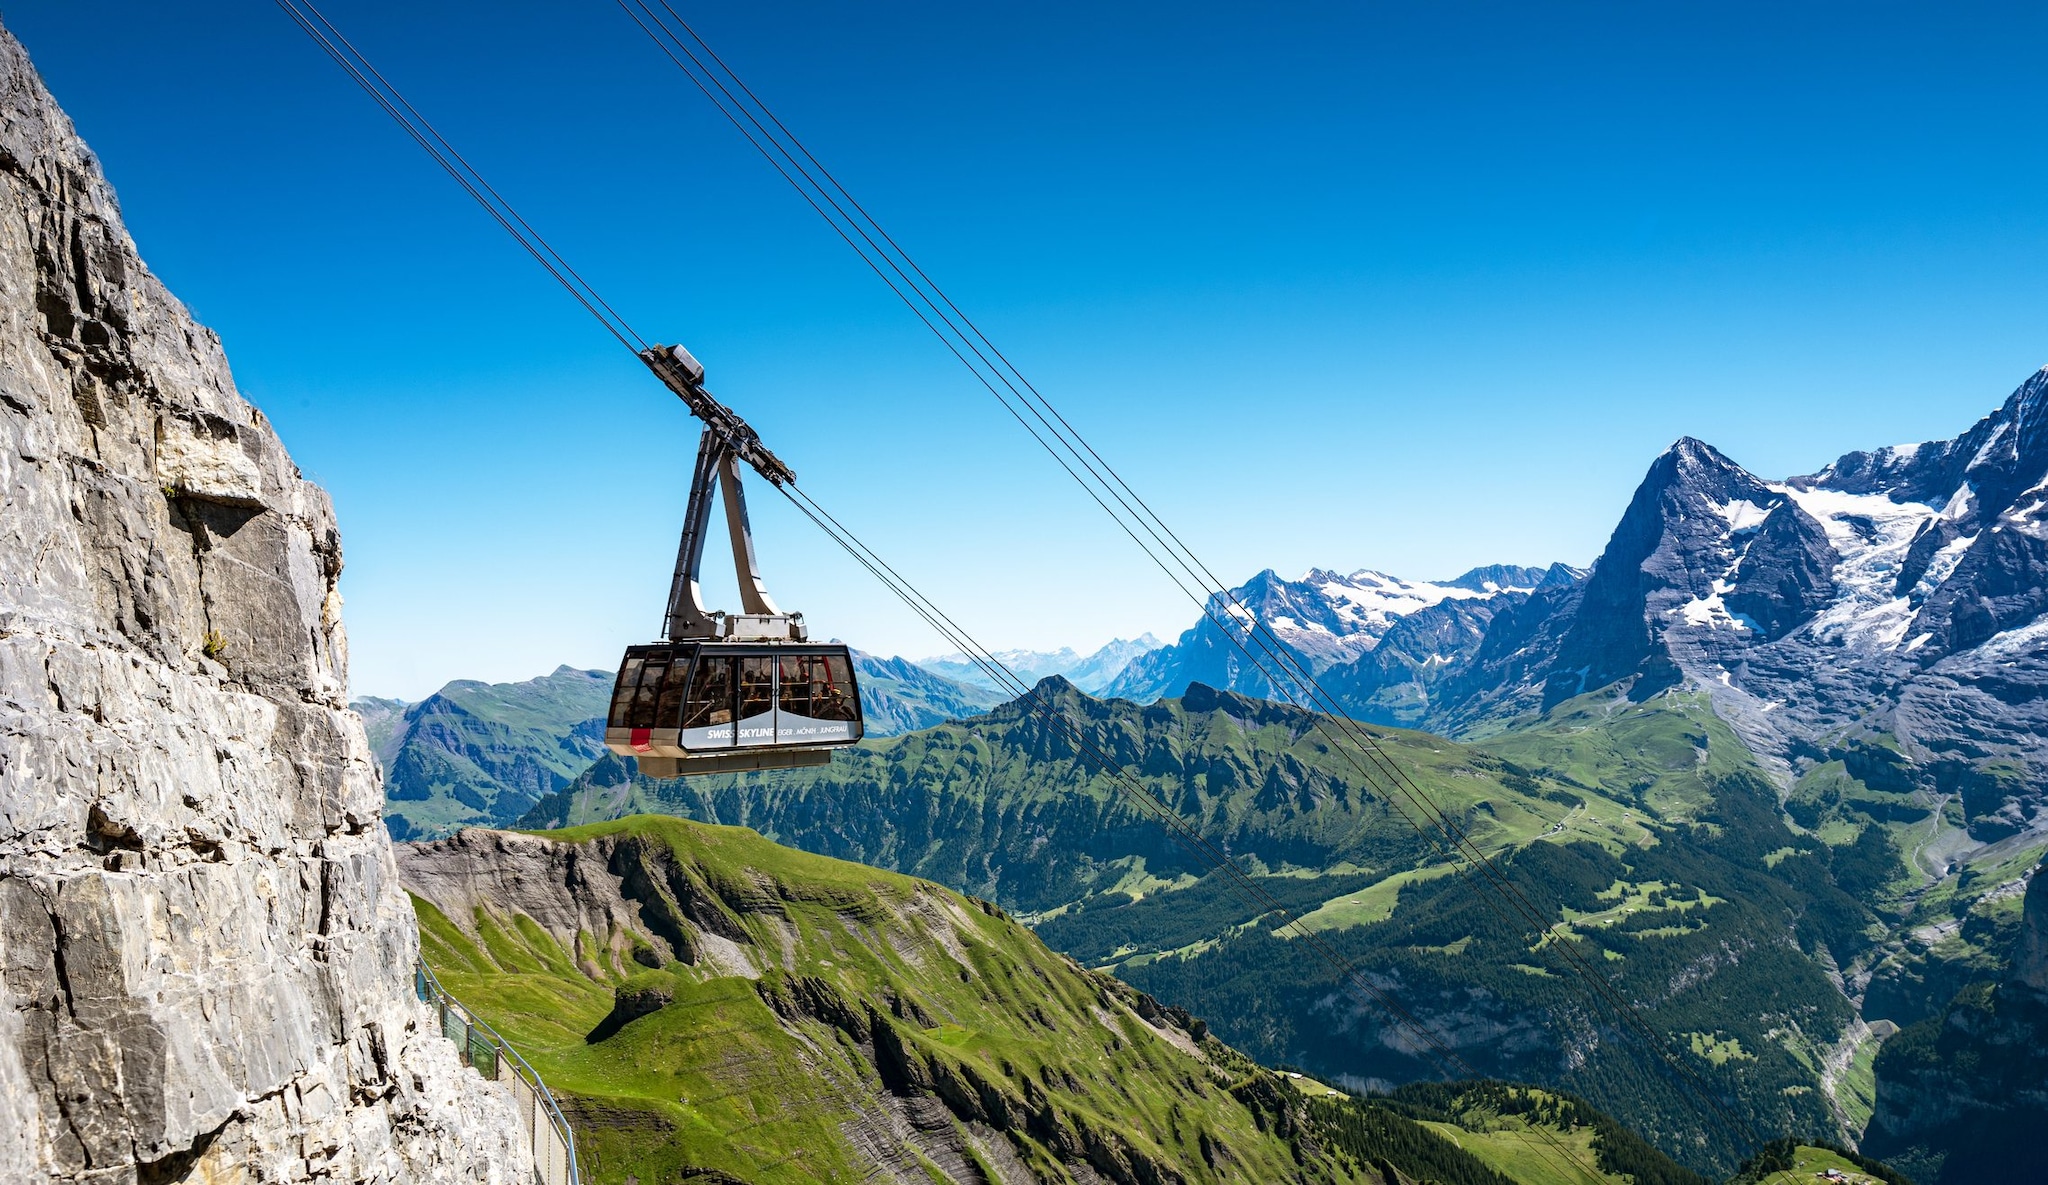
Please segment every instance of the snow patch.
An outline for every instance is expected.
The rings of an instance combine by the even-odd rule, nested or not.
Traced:
[[[2044,615],[2024,625],[1996,634],[1977,647],[1976,654],[1995,658],[2018,657],[2024,654],[2037,654],[2043,645],[2048,643],[2048,615]]]
[[[1941,548],[1932,558],[1925,573],[1912,590],[1915,599],[1923,599],[1947,580],[1953,573],[1964,555],[1977,539],[1977,533],[1957,538]]]
[[[1714,504],[1715,509],[1728,521],[1730,534],[1737,534],[1757,529],[1768,515],[1779,503],[1768,506],[1760,506],[1748,500],[1736,500],[1726,504]]]
[[[1726,578],[1716,578],[1711,592],[1680,605],[1671,612],[1682,616],[1688,624],[1700,628],[1760,632],[1756,623],[1745,615],[1729,611],[1724,602],[1724,595],[1733,590],[1733,585]]]
[[[1776,486],[1821,524],[1839,560],[1834,575],[1838,597],[1811,625],[1814,638],[1862,650],[1892,650],[1901,644],[1913,614],[1912,601],[1894,593],[1899,573],[1915,536],[1941,512],[1929,504],[1894,500],[1886,494],[1858,494],[1835,490]]]
[[[1346,576],[1336,577],[1313,570],[1302,579],[1333,603],[1338,619],[1362,631],[1382,632],[1395,619],[1447,600],[1484,599],[1497,594],[1425,582],[1410,582],[1367,569]]]

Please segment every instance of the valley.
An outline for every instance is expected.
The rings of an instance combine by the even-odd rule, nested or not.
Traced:
[[[509,14],[479,39],[472,13],[387,5],[362,45],[403,62],[388,75],[315,4],[280,0],[280,36],[331,61],[564,292],[524,310],[460,232],[431,222],[354,123],[296,94],[299,66],[234,22],[169,21],[150,8],[36,16],[151,211],[166,266],[239,342],[268,412],[243,397],[222,344],[144,263],[104,169],[10,31],[0,30],[0,1181],[44,1185],[795,1185],[816,1181],[940,1185],[1955,1185],[2048,1178],[2033,1136],[2048,1119],[2048,377],[1975,340],[2019,385],[1905,430],[1953,435],[1847,452],[1810,473],[1760,474],[1690,431],[1728,431],[1733,453],[1820,430],[1858,435],[1883,383],[1788,413],[1711,387],[1789,392],[1812,371],[1739,325],[1707,348],[1759,369],[1709,371],[1658,326],[1717,324],[1613,286],[1598,275],[1737,276],[1720,301],[1784,320],[1783,290],[1915,291],[1812,267],[1817,239],[1889,259],[1842,228],[1953,225],[1939,208],[1845,209],[1902,186],[1878,177],[1729,171],[1730,193],[1662,180],[1723,168],[1661,88],[1769,75],[1690,26],[1643,42],[1657,87],[1491,14],[1485,27],[1306,29],[1332,13],[1088,14],[777,14],[762,90],[877,154],[847,170],[923,225],[894,239],[673,6],[617,6],[849,249],[1081,489],[1083,524],[996,442],[847,290],[653,91],[581,92],[636,83],[569,10]],[[673,571],[660,640],[513,683],[413,678],[548,665],[617,634],[610,592]],[[1913,111],[1866,134],[1940,143],[1899,175],[1961,177],[1968,120],[1936,121],[1966,87],[1928,75]],[[933,278],[973,274],[991,321],[1033,326],[1073,419],[1042,393]],[[1183,629],[1127,638],[1156,607],[1096,546],[1118,528],[1202,611]],[[950,563],[933,586],[1046,649],[987,649],[866,539]],[[913,658],[860,651],[812,623],[893,639],[888,593],[938,635]],[[1871,155],[1822,107],[1779,156]],[[372,676],[354,699],[343,591],[364,590]],[[1848,73],[1787,72],[1876,113],[1862,41]],[[557,324],[567,295],[637,387],[622,386]],[[1709,241],[1734,207],[1805,273],[1758,266],[1754,241]],[[706,537],[725,534],[740,610],[706,604]],[[1582,516],[1598,534],[1534,533],[1500,498]],[[1615,486],[1557,480],[1603,447],[1638,463]],[[553,244],[632,246],[634,266],[575,265]],[[2005,128],[1983,174],[2031,196]],[[542,103],[481,133],[458,101]],[[1254,456],[1286,480],[1250,497],[1231,484]],[[499,190],[479,169],[506,156],[545,165]],[[1748,195],[1814,191],[1832,222]],[[1489,301],[1556,292],[1555,323]],[[1796,309],[1778,335],[1810,345],[1826,311]],[[374,541],[343,582],[342,519]],[[1185,526],[1183,538],[1104,458],[1111,453]],[[1430,555],[1450,558],[1427,580],[1370,567]],[[703,18],[722,37],[764,17],[743,5]],[[1784,92],[1699,103],[1782,113]],[[1970,82],[2028,77],[2019,60],[1977,65]],[[1759,119],[1720,136],[1771,156]],[[668,496],[689,486],[673,570]],[[2018,286],[1975,276],[2010,317]],[[1926,70],[1935,37],[1893,47]]]
[[[1299,1073],[1267,1070],[1220,1040],[1203,1020],[1054,953],[996,907],[916,879],[779,847],[746,830],[644,815],[543,834],[478,831],[401,850],[399,867],[420,919],[424,954],[443,983],[520,1046],[554,1088],[577,1133],[585,1179],[792,1182],[880,1177],[932,1181],[1271,1181],[1509,1185],[1705,1185],[1581,1099],[1488,1083],[1404,1090],[1385,1100],[1360,1100]]]
[[[1703,1172],[1733,1172],[1743,1131],[1808,1133],[1853,1145],[1888,1106],[1886,1040],[1949,1014],[1959,991],[2001,980],[2021,930],[2023,892],[2048,843],[2039,728],[2028,683],[2048,662],[2025,628],[1942,634],[1961,589],[1977,581],[1999,613],[2026,615],[2027,549],[1963,563],[1979,535],[2034,531],[2023,473],[2048,464],[2032,426],[2048,380],[2033,379],[1958,441],[1848,456],[1816,476],[1766,483],[1698,441],[1681,441],[1654,463],[1605,552],[1590,569],[1486,567],[1440,584],[1314,571],[1297,582],[1262,573],[1174,643],[1131,655],[1097,698],[1054,674],[1024,700],[998,705],[967,683],[900,735],[874,738],[818,770],[657,781],[602,755],[506,824],[562,828],[649,812],[752,828],[784,844],[918,876],[1001,903],[1057,951],[1210,1020],[1219,1036],[1252,1057],[1371,1092],[1434,1076],[1401,1025],[1351,1001],[1298,943],[1296,920],[1388,987],[1445,1044],[1487,1075],[1573,1091]],[[1363,764],[1239,650],[1252,617],[1269,628],[1545,919],[1540,931],[1500,910],[1465,869],[1414,827]],[[1104,752],[1251,875],[1266,904],[1249,905],[1161,831],[1084,752]],[[1575,959],[1591,960],[1662,1038],[1645,1044],[1582,994]],[[1729,1115],[1704,1118],[1674,1062],[1721,1094]],[[1047,708],[1078,727],[1084,743],[1046,724]],[[1915,1153],[1931,1181],[1942,1181],[1939,1153]]]

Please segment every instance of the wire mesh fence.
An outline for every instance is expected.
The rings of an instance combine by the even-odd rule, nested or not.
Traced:
[[[415,991],[420,1000],[436,1010],[442,1034],[454,1043],[462,1060],[486,1079],[503,1083],[511,1092],[522,1123],[523,1134],[533,1152],[537,1185],[581,1185],[573,1132],[544,1082],[526,1061],[486,1023],[477,1018],[444,990],[429,968],[422,961],[415,966]]]

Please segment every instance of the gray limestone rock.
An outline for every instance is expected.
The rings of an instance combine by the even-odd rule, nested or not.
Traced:
[[[338,531],[325,493],[302,479],[263,415],[237,394],[220,346],[140,263],[103,174],[11,36],[0,31],[0,1181],[516,1181],[532,1175],[510,1099],[465,1068],[411,991],[418,932],[379,818],[382,794],[360,720],[346,709]]]

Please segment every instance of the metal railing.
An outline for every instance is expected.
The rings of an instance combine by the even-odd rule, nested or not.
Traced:
[[[435,1008],[442,1033],[457,1045],[460,1058],[487,1080],[506,1082],[514,1097],[534,1159],[537,1185],[581,1185],[573,1131],[542,1078],[505,1039],[446,992],[422,960],[415,965],[415,989],[419,1000]]]

